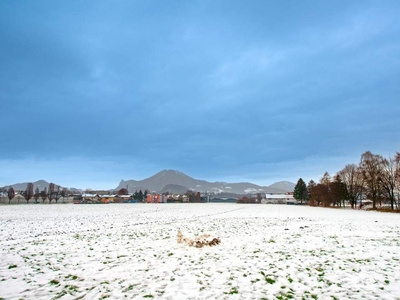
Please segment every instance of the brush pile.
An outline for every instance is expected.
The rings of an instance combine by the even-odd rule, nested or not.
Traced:
[[[205,246],[213,246],[217,245],[222,242],[221,241],[218,237],[212,237],[208,234],[204,234],[193,239],[186,237],[184,237],[181,231],[182,230],[178,230],[177,238],[177,242],[185,244],[192,247],[201,248]]]

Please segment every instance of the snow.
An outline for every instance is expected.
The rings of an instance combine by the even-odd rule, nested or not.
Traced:
[[[0,279],[0,299],[130,299],[134,298],[175,299],[344,299],[400,299],[400,215],[348,209],[344,210],[280,205],[220,204],[173,204],[45,205],[0,205],[0,238],[1,242]],[[177,243],[177,233],[179,228],[185,236],[195,237],[206,233],[220,238],[222,244],[212,247],[197,248]]]

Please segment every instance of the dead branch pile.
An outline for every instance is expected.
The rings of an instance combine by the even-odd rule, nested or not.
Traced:
[[[217,245],[222,241],[217,237],[211,238],[209,234],[204,234],[193,239],[186,237],[184,237],[181,231],[182,230],[178,230],[177,238],[177,242],[185,244],[189,246],[200,248],[204,246],[213,246]]]

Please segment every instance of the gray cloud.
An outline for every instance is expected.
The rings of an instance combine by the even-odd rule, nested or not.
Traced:
[[[334,170],[343,167],[345,162],[367,150],[389,155],[399,149],[398,125],[400,84],[400,45],[399,4],[395,1],[372,2],[345,1],[333,3],[306,1],[278,5],[260,2],[220,1],[179,2],[157,3],[121,1],[117,3],[102,2],[30,3],[14,1],[0,4],[0,63],[1,137],[14,141],[0,150],[8,172],[12,165],[31,160],[30,166],[39,158],[41,163],[79,159],[79,163],[106,160],[121,165],[115,177],[145,176],[164,168],[175,168],[201,178],[263,180],[267,183],[279,179],[313,176],[324,169]],[[137,165],[146,171],[129,173]],[[52,177],[51,171],[42,174]]]

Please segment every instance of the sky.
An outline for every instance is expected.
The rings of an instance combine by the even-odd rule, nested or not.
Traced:
[[[233,182],[248,181],[262,185],[269,185],[277,181],[318,180],[326,170],[333,175],[349,163],[358,164],[362,153],[368,151],[388,157],[400,150],[400,1],[159,1],[16,1],[0,1],[0,136],[0,186],[43,179],[66,187],[102,189],[116,188],[121,179],[144,179],[164,169],[178,170],[196,179]]]

